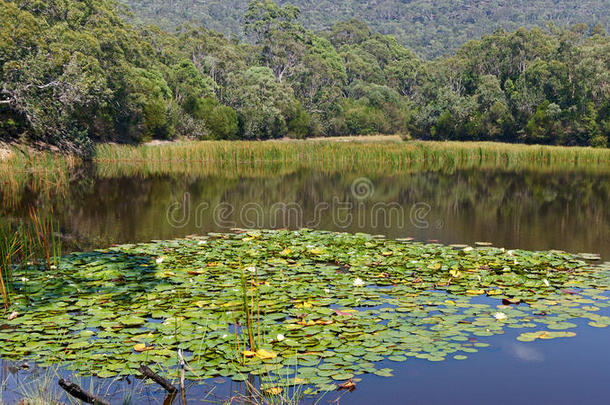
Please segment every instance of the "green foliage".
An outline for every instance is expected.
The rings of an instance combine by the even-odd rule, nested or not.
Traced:
[[[421,56],[432,58],[452,52],[468,41],[493,32],[499,28],[514,30],[521,27],[545,26],[550,23],[557,25],[568,25],[583,23],[595,28],[593,32],[604,32],[610,25],[610,13],[608,1],[602,0],[588,0],[576,2],[568,0],[540,0],[524,2],[503,2],[483,0],[386,0],[373,2],[364,0],[279,0],[278,4],[296,6],[302,11],[296,15],[306,28],[316,31],[324,30],[335,23],[355,18],[369,23],[377,32],[393,35],[400,43],[413,49]],[[160,25],[166,28],[172,28],[186,22],[194,23],[231,35],[236,35],[244,39],[250,36],[242,33],[242,21],[250,10],[248,6],[249,0],[208,0],[204,1],[184,0],[170,2],[159,0],[121,0],[130,7],[138,19]],[[371,32],[363,23],[352,25],[348,23],[339,25],[333,29],[333,34],[342,44],[351,44]],[[263,4],[269,1],[258,1]]]
[[[113,0],[88,0],[49,2],[0,0],[0,138],[54,145],[67,152],[90,156],[95,142],[138,142],[179,137],[206,139],[264,139],[292,137],[402,133],[407,138],[446,140],[484,140],[606,147],[610,134],[610,40],[601,23],[591,29],[581,24],[569,30],[552,27],[529,30],[522,28],[510,33],[500,30],[464,45],[453,55],[425,62],[391,36],[373,32],[365,23],[354,19],[338,23],[323,32],[314,33],[299,22],[304,15],[311,15],[311,8],[277,4],[269,0],[251,1],[244,13],[244,27],[250,42],[240,42],[208,29],[183,26],[172,35],[156,27],[134,26],[124,21]],[[414,7],[419,1],[404,7]]]
[[[294,107],[293,111],[290,111],[287,124],[288,136],[295,138],[302,139],[307,137],[311,132],[311,126],[312,122],[311,117],[300,104],[297,103]]]
[[[263,139],[278,138],[287,134],[286,112],[290,111],[296,103],[292,90],[287,84],[279,81],[269,67],[252,67],[243,73],[238,73],[231,77],[228,91],[230,103],[238,112],[242,128],[243,138],[248,139]]]
[[[192,114],[195,117],[203,121],[210,134],[212,139],[236,139],[239,133],[238,116],[236,111],[232,108],[221,104],[214,98],[208,97],[203,99],[197,99],[193,105]]]
[[[138,141],[149,140],[153,138],[158,138],[171,137],[173,129],[172,122],[172,114],[168,107],[171,97],[171,91],[162,76],[158,71],[147,70],[139,68],[134,68],[129,76],[126,85],[128,92],[127,100],[129,109],[132,113],[129,122],[130,128],[129,133]]]
[[[610,42],[607,36],[599,34],[588,36],[581,33],[582,29],[545,31],[520,29],[512,33],[498,32],[467,44],[454,56],[432,62],[427,67],[427,77],[420,84],[416,84],[413,99],[418,106],[410,126],[411,132],[420,138],[470,140],[501,140],[515,142],[602,146],[607,142],[609,133],[607,125],[608,115],[610,56]]]

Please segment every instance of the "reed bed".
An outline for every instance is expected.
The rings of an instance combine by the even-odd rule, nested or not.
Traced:
[[[575,170],[598,174],[610,174],[610,149],[599,149],[575,147],[534,146],[485,142],[425,142],[421,141],[401,142],[384,142],[382,136],[373,142],[336,141],[330,138],[301,141],[218,141],[178,142],[159,145],[134,146],[110,144],[99,145],[92,163],[95,176],[102,178],[163,175],[204,177],[209,176],[233,179],[243,177],[268,177],[289,174],[302,169],[314,169],[322,173],[359,172],[369,175],[427,171],[440,171],[449,172],[461,169],[535,170],[542,172],[570,171]],[[15,149],[10,158],[0,161],[0,195],[3,207],[9,210],[18,205],[27,190],[41,197],[60,197],[67,192],[72,181],[81,177],[85,163],[73,157],[44,152],[25,153]]]
[[[60,155],[50,152],[28,152],[12,147],[10,157],[0,161],[0,196],[2,200],[2,207],[13,207],[19,202],[19,198],[26,189],[38,194],[45,194],[54,193],[67,189],[73,170],[81,164],[81,160],[73,156]]]
[[[4,222],[0,224],[0,295],[5,309],[8,309],[10,302],[11,287],[13,275],[12,271],[13,262],[17,256],[22,252],[22,241],[20,235],[20,231],[14,227],[11,223]]]
[[[478,142],[458,142],[352,143],[317,140],[310,141],[225,142],[219,141],[185,142],[159,146],[136,146],[102,145],[98,147],[95,160],[98,172],[103,176],[167,174],[173,173],[196,174],[213,174],[237,172],[236,174],[287,170],[304,167],[328,171],[352,169],[366,169],[370,171],[384,172],[416,170],[434,170],[476,167],[518,169],[536,168],[600,170],[604,172],[610,171],[610,149],[552,147]]]
[[[61,255],[61,242],[57,232],[60,225],[54,221],[52,210],[45,213],[38,212],[32,208],[29,212],[29,217],[24,220],[12,220],[8,218],[2,218],[0,225],[0,296],[5,310],[9,309],[11,302],[11,297],[13,278],[13,270],[15,266],[33,266],[39,269],[53,270],[58,267]]]

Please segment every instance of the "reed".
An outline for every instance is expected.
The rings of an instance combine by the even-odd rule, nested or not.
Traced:
[[[181,173],[198,173],[262,170],[307,167],[325,170],[335,170],[365,168],[389,171],[410,170],[436,170],[449,167],[465,168],[479,166],[517,168],[548,167],[572,169],[579,168],[610,170],[610,149],[599,149],[576,147],[534,146],[483,142],[425,142],[419,141],[399,143],[393,142],[352,143],[317,140],[313,141],[268,141],[264,142],[218,141],[185,142],[156,146],[145,145],[139,146],[102,145],[98,147],[95,160],[98,172],[103,175],[111,175]]]
[[[579,171],[597,174],[610,174],[610,149],[602,149],[511,144],[486,142],[426,142],[422,141],[384,142],[382,137],[375,137],[373,142],[337,141],[331,138],[300,141],[218,141],[178,142],[154,146],[150,145],[133,146],[110,144],[99,145],[92,163],[94,176],[101,178],[131,177],[136,176],[145,177],[161,175],[206,177],[211,176],[234,179],[244,177],[268,177],[290,174],[299,170],[312,169],[327,174],[349,171],[382,175],[424,171],[450,171],[473,168],[511,170],[535,170],[540,172]],[[88,177],[85,163],[73,157],[44,152],[25,152],[17,150],[0,162],[0,195],[3,208],[10,209],[18,206],[26,192],[33,192],[40,198],[49,200],[66,195],[76,179]]]
[[[59,261],[61,256],[61,241],[57,235],[57,231],[60,225],[53,220],[53,210],[51,209],[46,213],[41,213],[31,207],[29,214],[30,223],[33,231],[31,232],[30,255],[36,258],[43,260],[47,269],[55,268],[59,265]]]
[[[249,351],[256,351],[257,349],[255,336],[254,317],[254,313],[255,309],[253,304],[254,294],[252,294],[252,290],[253,280],[248,278],[245,273],[245,270],[242,265],[241,272],[241,280],[242,303],[242,310],[244,311],[246,326],[244,341],[249,342]],[[259,289],[257,285],[255,289]]]
[[[2,200],[2,207],[9,208],[16,206],[19,202],[19,198],[27,189],[41,195],[56,195],[67,190],[71,176],[75,168],[82,164],[81,160],[73,156],[68,156],[50,152],[27,151],[12,146],[9,158],[0,159],[0,196]]]
[[[13,275],[12,271],[15,259],[22,251],[23,246],[20,233],[11,222],[4,222],[0,224],[0,293],[5,310],[9,308],[10,304],[11,287]]]
[[[17,266],[33,266],[50,270],[54,269],[59,266],[61,255],[61,241],[57,233],[60,225],[53,220],[52,210],[47,213],[37,212],[32,208],[29,213],[29,217],[24,220],[15,221],[4,218],[0,224],[0,294],[5,310],[10,307],[13,278],[13,269]]]

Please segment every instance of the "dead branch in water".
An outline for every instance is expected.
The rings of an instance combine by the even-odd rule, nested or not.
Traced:
[[[96,405],[110,405],[110,403],[88,392],[83,390],[80,386],[64,379],[60,379],[58,383],[60,387],[66,391],[69,395],[86,403]]]
[[[176,393],[177,389],[166,379],[153,372],[150,368],[143,364],[141,364],[138,370],[146,377],[149,378],[161,386],[169,393]]]

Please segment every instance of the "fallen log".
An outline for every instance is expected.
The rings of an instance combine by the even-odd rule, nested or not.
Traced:
[[[60,379],[58,382],[59,386],[63,389],[70,395],[75,398],[80,400],[88,404],[99,405],[110,405],[110,403],[98,397],[93,394],[83,390],[80,386],[68,380]]]
[[[148,367],[145,365],[141,364],[138,370],[146,377],[149,378],[161,386],[169,393],[176,393],[177,389],[167,380],[154,372]]]

